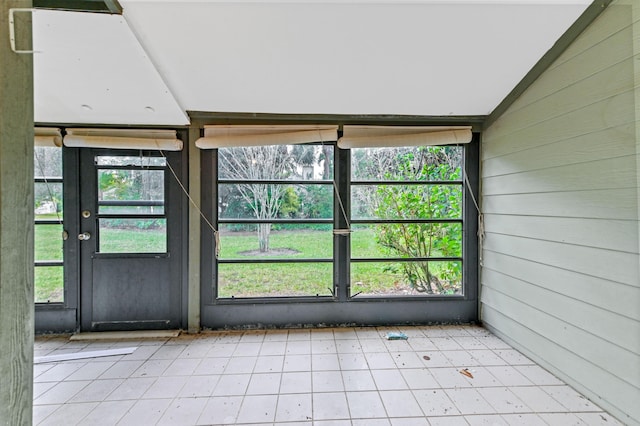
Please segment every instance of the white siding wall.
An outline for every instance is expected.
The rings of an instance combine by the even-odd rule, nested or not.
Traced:
[[[481,318],[488,327],[626,423],[640,425],[640,258],[639,253],[640,129],[640,0],[615,1],[570,47],[482,136],[482,207],[485,214],[486,235],[481,276]]]

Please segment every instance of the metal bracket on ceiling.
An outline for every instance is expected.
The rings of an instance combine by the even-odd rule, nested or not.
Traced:
[[[36,9],[28,8],[9,8],[9,29],[10,43],[11,49],[14,53],[21,54],[26,54],[39,53],[34,50],[16,50],[15,27],[15,20],[14,18],[15,12],[22,12],[26,13],[27,12],[32,13]]]

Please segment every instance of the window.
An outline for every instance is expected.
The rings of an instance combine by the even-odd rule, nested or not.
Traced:
[[[35,303],[60,303],[64,302],[63,231],[63,198],[62,149],[56,146],[34,146],[34,199],[35,203],[34,246],[35,267],[34,271]]]
[[[453,295],[462,293],[462,193],[462,170],[463,148],[459,146],[425,146],[421,147],[359,148],[351,149],[351,262],[350,269],[351,295],[384,296],[417,295],[426,294]]]
[[[213,257],[213,299],[225,299],[329,296],[340,301],[389,298],[400,299],[438,298],[444,300],[475,298],[475,213],[466,188],[465,159],[472,172],[476,174],[477,144],[465,145],[468,140],[451,145],[386,146],[338,148],[340,142],[322,142],[293,145],[270,145],[239,147],[218,147],[211,159],[213,182],[211,205],[219,233],[220,251],[218,258]]]
[[[217,265],[217,298],[224,298],[314,296],[331,296],[333,289],[333,144],[310,144],[222,148],[218,149],[217,207],[220,236],[220,253]]]
[[[165,173],[166,161],[165,157],[141,156],[110,156],[100,155],[95,157],[98,188],[98,253],[165,253],[167,249],[167,233],[165,209]]]

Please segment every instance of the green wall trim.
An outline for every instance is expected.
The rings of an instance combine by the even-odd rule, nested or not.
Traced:
[[[37,8],[54,9],[65,10],[87,12],[94,12],[114,14],[122,14],[123,9],[117,0],[33,0],[33,7]]]
[[[343,125],[348,124],[373,125],[472,125],[474,131],[480,130],[486,116],[432,116],[410,115],[366,115],[324,114],[274,114],[270,113],[218,112],[186,111],[193,125],[198,126],[209,124],[264,124],[277,122],[279,124],[332,124]]]

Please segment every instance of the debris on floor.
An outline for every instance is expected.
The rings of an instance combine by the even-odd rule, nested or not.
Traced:
[[[386,336],[387,340],[406,340],[408,339],[407,335],[401,332],[388,332]]]
[[[470,378],[473,378],[473,376],[471,372],[466,368],[461,370],[460,369],[460,373]]]
[[[129,347],[127,348],[121,348],[101,350],[59,354],[35,357],[33,363],[36,364],[51,362],[75,360],[80,359],[103,357],[111,356],[126,355],[133,353],[138,347]]]

